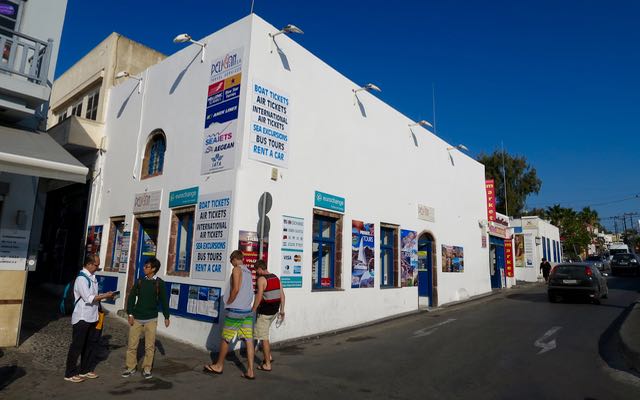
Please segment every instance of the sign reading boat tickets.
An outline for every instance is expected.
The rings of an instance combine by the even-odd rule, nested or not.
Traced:
[[[288,146],[290,104],[289,97],[278,90],[268,88],[261,84],[254,82],[253,87],[252,119],[251,124],[250,157],[255,160],[279,167],[288,168]]]
[[[213,61],[211,68],[206,107],[201,168],[201,174],[207,174],[233,168],[235,155],[235,138],[238,133],[237,123],[240,95],[243,48],[231,51]]]
[[[192,278],[224,281],[226,277],[228,235],[232,199],[232,195],[230,191],[203,195],[199,197],[196,212],[192,258]]]

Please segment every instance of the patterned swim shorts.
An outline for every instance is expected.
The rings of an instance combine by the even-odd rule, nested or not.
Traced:
[[[227,342],[231,342],[237,334],[237,338],[252,340],[253,338],[253,314],[251,310],[246,311],[234,310],[227,310],[224,321],[222,333],[222,338]]]

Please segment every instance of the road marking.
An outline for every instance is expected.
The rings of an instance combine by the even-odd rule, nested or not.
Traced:
[[[549,338],[555,334],[559,330],[563,327],[556,326],[547,331],[544,335],[534,342],[534,346],[541,348],[541,350],[536,354],[540,355],[556,348],[557,347],[556,340],[552,339],[552,341],[544,342]]]
[[[430,335],[435,332],[438,328],[439,327],[457,320],[452,318],[447,320],[426,328],[423,328],[414,332],[412,337],[415,338],[422,337]]]

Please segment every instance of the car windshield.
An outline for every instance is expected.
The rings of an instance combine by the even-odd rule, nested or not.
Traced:
[[[585,266],[573,265],[560,265],[555,268],[554,274],[558,274],[576,276],[576,275],[581,276],[585,274]]]
[[[609,250],[610,254],[617,254],[624,253],[628,253],[628,250],[624,249],[611,249]]]
[[[619,261],[628,261],[632,259],[634,255],[630,254],[617,254],[614,256],[614,260]]]
[[[588,256],[586,260],[589,261],[601,261],[601,257],[599,256]]]

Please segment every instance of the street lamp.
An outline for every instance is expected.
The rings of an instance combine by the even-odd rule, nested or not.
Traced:
[[[173,40],[174,43],[184,43],[188,42],[197,45],[201,47],[201,62],[204,62],[206,43],[195,41],[192,38],[189,34],[183,33],[184,34],[177,35]]]
[[[371,83],[369,83],[357,89],[353,89],[351,90],[355,93],[354,94],[360,91],[370,91],[368,92],[374,91],[381,92],[381,89],[377,86]]]
[[[269,37],[273,38],[278,35],[286,33],[291,33],[304,34],[304,32],[299,28],[292,24],[287,24],[286,26],[279,31],[275,33],[269,33]]]
[[[413,123],[408,124],[409,127],[419,126],[426,127],[433,127],[431,123],[425,120],[420,120],[420,121]]]
[[[466,146],[462,144],[457,144],[459,145],[447,147],[447,149],[445,150],[450,151],[456,149],[460,151],[469,151],[469,150]]]
[[[138,85],[138,93],[141,93],[141,86],[142,78],[140,77],[133,76],[127,71],[120,71],[115,75],[115,79],[117,79],[128,78],[133,79],[138,81],[137,87]]]

